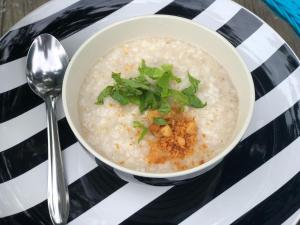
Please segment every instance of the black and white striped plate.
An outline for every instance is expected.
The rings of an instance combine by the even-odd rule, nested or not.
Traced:
[[[47,188],[47,142],[44,103],[27,87],[24,70],[25,56],[29,46],[35,36],[43,32],[51,33],[61,40],[68,53],[72,55],[85,40],[97,31],[110,24],[130,17],[153,14],[167,14],[176,15],[191,19],[219,33],[232,43],[245,61],[254,79],[256,95],[255,111],[252,122],[243,139],[222,163],[190,184],[171,187],[157,187],[126,182],[113,176],[97,165],[92,157],[78,144],[67,123],[62,110],[59,110],[59,120],[60,136],[66,168],[70,195],[70,225],[121,224],[125,225],[146,224],[215,224],[294,224],[300,215],[300,75],[299,60],[280,36],[265,23],[250,12],[230,0],[105,0],[67,0],[63,1],[51,1],[32,13],[22,20],[0,39],[0,205],[0,224],[26,225],[51,224],[48,214],[46,198]]]

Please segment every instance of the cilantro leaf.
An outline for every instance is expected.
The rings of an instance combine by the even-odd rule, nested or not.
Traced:
[[[138,128],[142,129],[142,130],[139,137],[138,142],[139,143],[144,137],[148,132],[148,128],[144,126],[141,122],[137,121],[133,121],[133,126],[134,128]]]
[[[157,118],[154,118],[153,122],[158,125],[166,125],[167,123],[168,122],[164,119],[160,117],[155,117]]]

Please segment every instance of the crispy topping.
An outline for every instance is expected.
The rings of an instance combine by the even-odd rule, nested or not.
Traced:
[[[189,117],[185,114],[174,109],[168,114],[164,118],[168,124],[163,126],[160,126],[154,123],[149,126],[149,130],[153,135],[155,137],[154,140],[149,140],[150,150],[147,159],[149,164],[156,164],[163,163],[167,161],[173,161],[174,165],[178,168],[184,168],[180,166],[178,161],[192,154],[197,140],[197,127],[194,119]]]
[[[168,125],[166,125],[161,128],[160,129],[160,134],[164,137],[170,137],[172,134],[172,130],[170,126]]]

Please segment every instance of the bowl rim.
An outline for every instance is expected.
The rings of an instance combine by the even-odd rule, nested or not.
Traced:
[[[139,176],[149,178],[172,178],[192,174],[198,172],[207,168],[211,168],[223,159],[228,154],[231,152],[241,139],[249,125],[254,111],[255,95],[253,79],[245,63],[234,47],[222,36],[216,32],[209,29],[198,23],[188,19],[176,16],[166,15],[147,15],[145,16],[140,16],[127,19],[109,25],[98,31],[85,41],[77,50],[71,59],[66,71],[63,83],[62,92],[62,103],[66,118],[71,129],[80,143],[82,144],[87,151],[102,162],[109,166],[122,172],[136,176]],[[233,53],[242,67],[250,87],[249,94],[250,92],[249,110],[246,118],[243,123],[242,127],[232,141],[226,148],[211,159],[204,163],[195,167],[186,170],[173,172],[161,173],[144,172],[131,169],[122,166],[104,157],[90,146],[76,129],[70,116],[66,98],[67,93],[66,88],[67,82],[70,75],[70,71],[76,58],[80,55],[83,49],[93,40],[104,32],[114,27],[136,20],[153,19],[169,19],[191,24],[197,28],[199,28],[215,36],[223,42]]]

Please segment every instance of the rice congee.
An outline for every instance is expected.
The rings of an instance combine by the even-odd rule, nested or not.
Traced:
[[[175,172],[192,168],[204,163],[211,159],[223,150],[231,139],[237,122],[239,101],[236,90],[232,83],[226,70],[211,56],[199,46],[169,37],[146,37],[122,43],[111,50],[98,60],[88,73],[81,87],[79,95],[79,111],[82,133],[87,142],[97,151],[106,158],[124,167],[138,171],[157,173]]]

